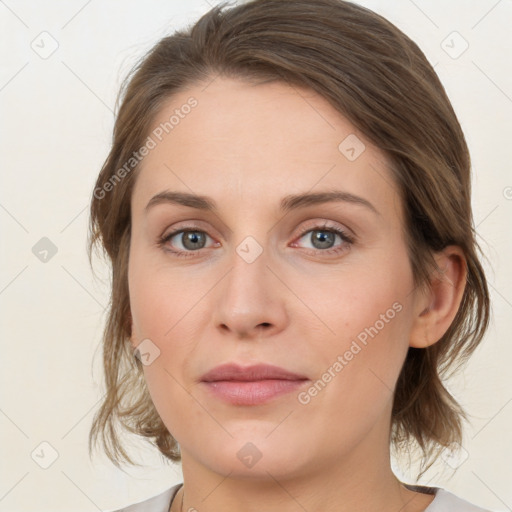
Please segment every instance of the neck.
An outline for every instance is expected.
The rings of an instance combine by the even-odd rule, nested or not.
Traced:
[[[222,474],[202,465],[186,451],[182,450],[182,463],[184,484],[174,500],[172,512],[179,511],[183,500],[182,511],[220,512],[227,510],[243,510],[247,512],[296,512],[301,509],[310,512],[397,512],[423,512],[434,497],[406,489],[394,475],[390,466],[389,449],[375,450],[375,443],[363,443],[356,450],[344,457],[333,457],[321,466],[312,463],[302,471],[293,468],[293,472],[282,470],[273,472],[268,468],[248,476],[235,474],[232,470]],[[319,468],[312,471],[311,466]]]

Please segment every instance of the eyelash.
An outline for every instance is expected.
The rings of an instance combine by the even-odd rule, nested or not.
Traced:
[[[307,233],[314,231],[331,232],[340,236],[340,237],[344,243],[341,248],[333,249],[310,249],[316,253],[333,254],[340,254],[348,249],[352,245],[355,243],[355,238],[348,234],[340,228],[333,226],[328,226],[325,223],[323,226],[319,225],[311,227],[303,228],[300,233],[298,239],[302,238]],[[171,249],[165,245],[177,234],[191,232],[197,232],[207,234],[205,231],[193,226],[187,226],[177,230],[158,238],[157,245],[164,250],[171,253],[175,256],[180,257],[192,257],[194,253],[200,252],[201,249],[194,251],[184,251]],[[349,247],[346,248],[347,243]]]

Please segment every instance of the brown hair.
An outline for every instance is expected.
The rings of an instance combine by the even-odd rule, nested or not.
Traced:
[[[134,464],[119,439],[118,426],[151,440],[168,460],[180,461],[179,446],[159,417],[145,385],[141,363],[134,360],[130,343],[131,323],[127,275],[130,234],[130,201],[138,167],[119,178],[119,171],[147,138],[151,123],[162,106],[174,94],[191,85],[212,80],[219,75],[255,81],[280,81],[308,88],[324,98],[386,155],[402,198],[406,221],[405,234],[416,287],[427,284],[435,265],[432,254],[454,243],[464,251],[467,267],[467,281],[459,310],[450,328],[438,342],[424,349],[410,348],[396,386],[392,416],[392,446],[409,449],[416,441],[425,462],[432,461],[442,448],[462,440],[461,421],[466,415],[442,383],[444,376],[473,353],[488,326],[490,311],[487,283],[478,255],[470,201],[470,159],[465,137],[440,80],[418,46],[386,19],[363,7],[340,0],[254,0],[235,7],[214,7],[193,26],[162,39],[131,71],[119,93],[112,147],[96,182],[90,210],[89,257],[99,241],[112,265],[111,303],[103,338],[103,360],[107,393],[90,429],[89,449],[100,434],[108,457],[117,465],[121,460]]]

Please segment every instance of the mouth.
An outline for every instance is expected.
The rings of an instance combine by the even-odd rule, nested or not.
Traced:
[[[213,369],[201,378],[201,382],[210,395],[232,405],[258,405],[266,403],[281,396],[297,391],[310,382],[308,378],[273,365],[262,364],[245,367],[235,364],[224,364]]]

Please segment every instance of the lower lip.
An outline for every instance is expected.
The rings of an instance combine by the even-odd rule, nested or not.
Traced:
[[[234,405],[257,405],[265,403],[279,396],[296,391],[305,385],[308,380],[273,380],[247,381],[225,381],[203,382],[212,394],[223,400]]]

